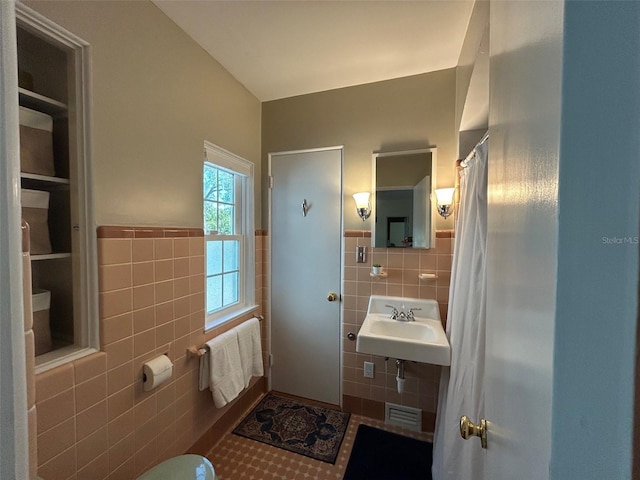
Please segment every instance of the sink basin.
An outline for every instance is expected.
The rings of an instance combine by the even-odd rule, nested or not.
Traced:
[[[408,337],[420,341],[434,341],[436,338],[436,332],[430,325],[421,321],[405,322],[400,322],[396,320],[390,320],[377,314],[373,314],[377,317],[372,319],[370,327],[370,332],[376,335],[394,337],[399,339],[403,339]]]
[[[356,352],[392,358],[446,366],[450,365],[450,346],[441,323],[438,305],[435,300],[430,300],[373,295],[370,298],[368,311],[363,324],[357,335]],[[421,309],[414,312],[414,321],[402,321],[390,318],[392,309],[384,305],[394,305],[398,311],[408,312],[410,308]]]

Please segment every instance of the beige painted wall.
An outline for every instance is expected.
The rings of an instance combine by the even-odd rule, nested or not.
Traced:
[[[455,120],[456,130],[459,130],[465,107],[465,104],[470,85],[474,67],[483,35],[488,27],[489,22],[490,2],[485,0],[477,0],[474,6],[467,30],[458,62],[456,80],[456,104],[455,108],[456,116]],[[468,152],[466,144],[459,147],[459,156],[464,157]]]
[[[138,225],[202,227],[201,179],[204,140],[208,140],[256,164],[256,179],[261,176],[260,153],[261,103],[149,1],[121,2],[103,1],[81,2],[51,2],[26,2],[33,8],[90,43],[92,47],[93,101],[93,188],[95,204],[95,218],[98,225]],[[256,180],[256,226],[260,226],[260,181]]]
[[[426,176],[431,176],[431,153],[424,153],[424,154],[381,157],[376,159],[376,187],[414,187]]]
[[[370,229],[372,217],[363,223],[356,214],[352,194],[358,191],[371,190],[372,156],[373,151],[390,151],[423,148],[434,145],[438,147],[437,183],[439,187],[453,186],[457,148],[457,138],[455,130],[455,93],[456,87],[455,68],[436,72],[268,102],[263,104],[262,151],[263,172],[267,173],[268,153],[282,151],[345,145],[344,174],[344,224],[346,229]],[[436,225],[438,229],[453,229],[453,216],[446,220],[438,217]],[[263,200],[263,225],[267,225],[267,213],[266,188]]]

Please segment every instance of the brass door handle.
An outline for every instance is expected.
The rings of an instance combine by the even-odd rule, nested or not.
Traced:
[[[487,449],[487,423],[485,419],[480,419],[480,425],[473,424],[467,416],[463,415],[460,419],[460,433],[462,438],[466,440],[474,436],[480,437],[481,443],[482,448]]]
[[[338,299],[338,295],[336,293],[332,292],[327,295],[327,301],[332,302],[336,301]]]

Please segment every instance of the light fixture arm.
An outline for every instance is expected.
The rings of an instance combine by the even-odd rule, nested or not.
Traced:
[[[449,216],[450,216],[453,210],[452,205],[450,204],[448,205],[437,205],[437,210],[440,215],[445,219]]]
[[[370,217],[371,212],[371,208],[370,203],[368,207],[359,208],[355,208],[358,214],[361,218],[364,221]]]

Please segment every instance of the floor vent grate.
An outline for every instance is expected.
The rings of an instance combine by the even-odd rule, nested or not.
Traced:
[[[385,423],[398,426],[415,431],[421,431],[422,421],[422,413],[420,409],[399,405],[387,402],[385,405]]]

